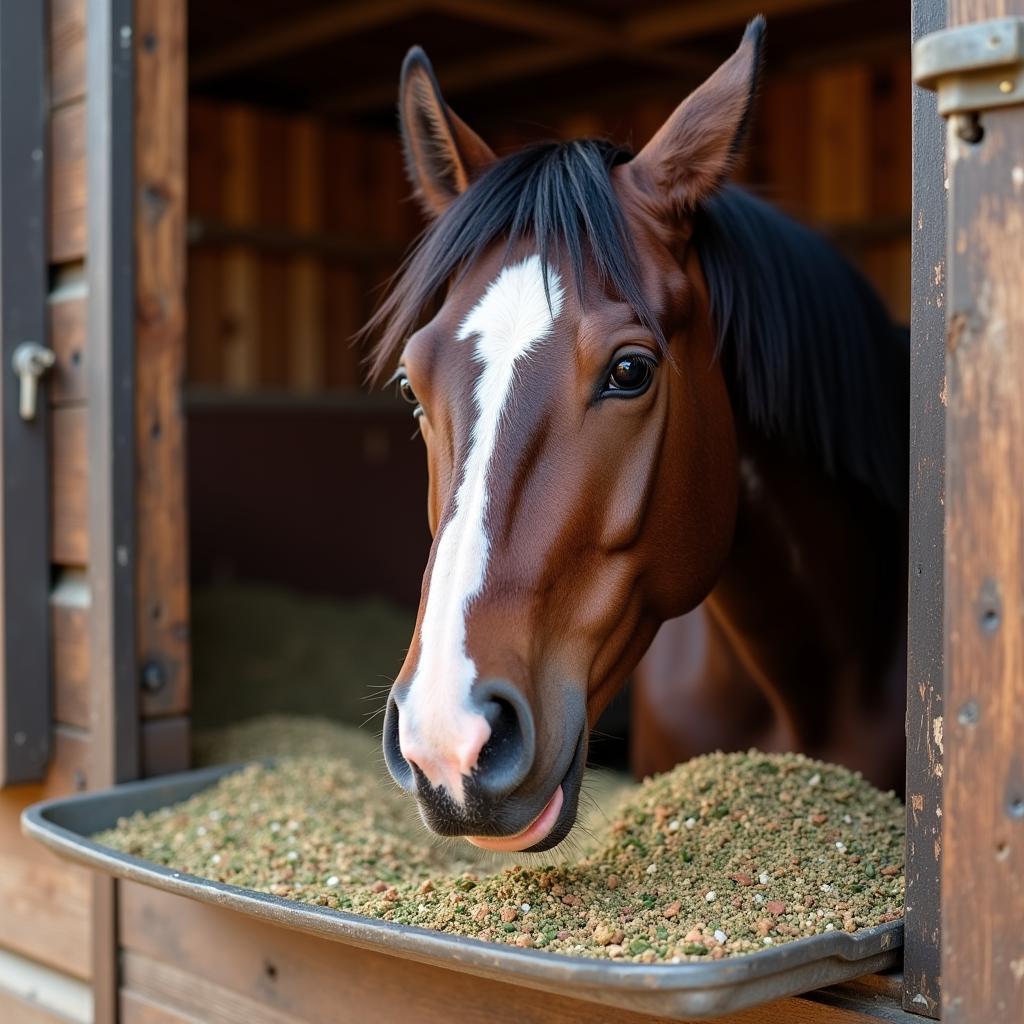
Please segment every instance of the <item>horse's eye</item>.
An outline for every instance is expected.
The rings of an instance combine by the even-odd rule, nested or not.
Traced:
[[[633,354],[619,357],[611,368],[605,387],[605,394],[613,393],[626,397],[637,396],[646,390],[652,378],[654,366],[653,359],[640,355]]]
[[[414,407],[414,415],[419,415],[422,411],[420,403],[412,388],[408,378],[405,374],[401,374],[397,380],[398,388],[402,397],[406,402]]]

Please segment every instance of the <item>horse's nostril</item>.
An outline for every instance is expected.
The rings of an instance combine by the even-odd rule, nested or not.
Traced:
[[[534,760],[535,738],[532,714],[528,704],[519,692],[507,681],[497,680],[479,684],[474,695],[475,703],[490,725],[490,735],[479,755],[474,776],[478,786],[489,795],[495,797],[511,792],[526,778]]]
[[[396,701],[392,695],[388,700],[385,715],[383,734],[383,750],[388,769],[395,781],[404,791],[411,792],[415,790],[414,774],[411,766],[402,753],[399,741],[399,709]]]

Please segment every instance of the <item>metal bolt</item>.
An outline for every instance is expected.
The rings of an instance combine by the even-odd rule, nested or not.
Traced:
[[[141,684],[144,691],[153,694],[158,693],[166,684],[167,680],[164,668],[158,661],[150,661],[145,664],[141,671]]]
[[[973,726],[977,724],[980,718],[980,710],[978,705],[975,700],[970,700],[963,705],[958,714],[958,720],[961,725],[968,726]]]
[[[1010,800],[1008,803],[1007,811],[1011,818],[1018,820],[1024,820],[1024,797],[1018,795]]]

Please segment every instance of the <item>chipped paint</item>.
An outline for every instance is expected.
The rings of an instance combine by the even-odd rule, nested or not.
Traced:
[[[944,754],[943,739],[943,716],[936,716],[932,722],[932,730],[933,740],[938,749],[940,754]]]

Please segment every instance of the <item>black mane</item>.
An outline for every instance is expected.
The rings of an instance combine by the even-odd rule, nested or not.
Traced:
[[[708,284],[719,349],[738,413],[762,434],[783,439],[816,457],[828,471],[866,485],[882,500],[898,509],[906,502],[908,346],[870,286],[822,237],[737,188],[726,188],[701,206],[696,215],[694,241]],[[629,152],[600,140],[534,144],[496,162],[429,227],[412,251],[366,330],[381,335],[372,359],[375,372],[383,370],[448,285],[500,238],[510,247],[531,237],[545,266],[565,257],[569,259],[577,288],[585,280],[584,260],[590,258],[609,291],[623,298],[663,346],[666,340],[642,290],[635,249],[609,177],[610,168],[631,158]]]

